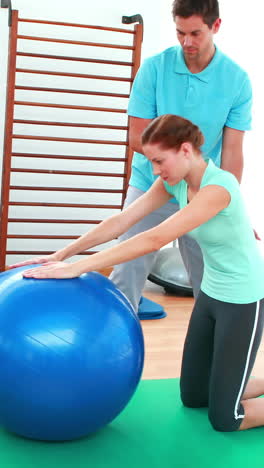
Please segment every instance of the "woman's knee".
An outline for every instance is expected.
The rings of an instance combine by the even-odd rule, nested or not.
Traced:
[[[223,432],[232,432],[237,431],[240,425],[241,421],[241,419],[236,419],[234,415],[225,414],[223,411],[213,411],[209,410],[209,419],[212,426],[216,431]]]
[[[197,392],[191,392],[181,391],[181,400],[183,404],[185,407],[194,408],[207,407],[208,405],[208,401],[206,397],[200,395],[199,396]]]

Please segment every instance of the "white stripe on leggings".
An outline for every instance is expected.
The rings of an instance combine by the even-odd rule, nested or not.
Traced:
[[[246,364],[242,381],[238,396],[236,401],[234,413],[235,419],[243,419],[244,415],[243,414],[239,415],[238,412],[238,407],[240,403],[242,391],[243,391],[245,381],[247,373],[252,349],[255,337],[258,321],[259,313],[260,301],[257,302],[255,320],[251,339],[250,343],[247,357]]]

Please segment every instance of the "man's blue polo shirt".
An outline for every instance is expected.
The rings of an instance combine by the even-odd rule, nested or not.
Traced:
[[[211,158],[217,166],[221,166],[221,156],[223,129],[225,126],[242,131],[249,130],[251,126],[252,89],[247,73],[217,48],[214,56],[210,63],[201,73],[192,74],[186,66],[181,46],[175,46],[145,60],[139,69],[133,84],[128,107],[128,115],[145,119],[151,119],[164,114],[176,114],[188,119],[199,126],[205,138],[205,142],[201,149],[206,158]],[[135,153],[133,158],[130,184],[144,191],[148,190],[156,178],[152,173],[151,163],[140,153]]]

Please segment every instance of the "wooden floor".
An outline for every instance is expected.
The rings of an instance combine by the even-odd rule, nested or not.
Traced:
[[[146,350],[145,364],[143,372],[143,379],[158,379],[179,377],[181,362],[183,345],[191,312],[193,305],[193,299],[189,298],[170,296],[165,293],[164,289],[148,281],[144,293],[145,296],[163,305],[167,313],[167,317],[159,320],[150,320],[140,321],[144,331],[145,343],[145,352]],[[262,377],[264,374],[264,336],[263,338],[252,374],[256,377]]]

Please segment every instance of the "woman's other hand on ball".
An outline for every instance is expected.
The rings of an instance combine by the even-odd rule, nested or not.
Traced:
[[[35,257],[24,261],[13,264],[9,266],[8,265],[8,269],[12,269],[28,265],[37,264],[45,264],[49,262],[56,262],[60,260],[61,260],[56,253],[48,255]]]
[[[74,264],[69,264],[62,262],[50,262],[42,266],[27,270],[23,272],[23,276],[27,278],[46,279],[52,279],[50,278],[59,279],[67,279],[76,277],[80,276],[81,272],[79,272]]]

